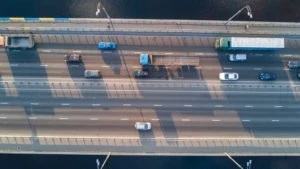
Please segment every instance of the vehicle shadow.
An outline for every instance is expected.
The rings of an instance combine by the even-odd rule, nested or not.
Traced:
[[[121,55],[122,54],[113,52],[111,53],[105,53],[108,51],[100,51],[100,55],[102,56],[103,60],[103,61],[106,65],[110,66],[110,67],[116,75],[120,75],[121,73],[121,69],[122,63],[121,59]]]

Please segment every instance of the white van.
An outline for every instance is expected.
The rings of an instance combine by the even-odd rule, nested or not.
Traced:
[[[136,122],[135,124],[135,128],[138,130],[151,130],[151,123],[149,122]]]
[[[246,61],[247,59],[247,55],[245,54],[230,54],[229,57],[229,61],[233,62],[240,61]]]
[[[97,70],[85,70],[84,75],[85,78],[99,78],[100,76],[100,72]]]

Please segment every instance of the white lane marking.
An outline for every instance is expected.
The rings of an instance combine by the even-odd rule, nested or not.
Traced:
[[[46,52],[50,53],[52,51],[50,50],[39,50],[42,52]]]
[[[101,104],[92,104],[92,106],[101,106]]]
[[[229,68],[226,67],[222,69],[226,70],[231,70],[233,68]]]
[[[279,120],[275,119],[277,120],[272,120],[272,122],[279,122],[281,120]]]
[[[10,64],[11,67],[18,67],[20,65],[18,64]]]
[[[252,105],[245,105],[244,107],[248,108],[252,108],[254,106]]]
[[[254,70],[262,70],[262,68],[256,68],[258,67],[254,68],[252,69]]]
[[[129,119],[127,118],[122,118],[119,120],[123,121],[127,121]]]
[[[62,120],[68,120],[70,118],[64,117],[62,117],[58,119]]]
[[[219,122],[221,120],[217,119],[214,119],[210,121],[214,122]]]
[[[131,106],[131,104],[123,104],[123,106]]]
[[[284,54],[286,55],[282,55],[285,56],[290,57],[294,55],[291,54]]]
[[[215,105],[215,107],[225,107],[222,105]]]
[[[155,104],[152,106],[157,107],[162,107],[162,105]]]
[[[157,118],[153,118],[150,120],[155,121],[159,121],[159,119]]]
[[[241,120],[244,122],[250,122],[250,120],[244,119],[246,120]]]
[[[1,102],[0,104],[5,105],[10,104],[7,102]]]
[[[279,105],[275,105],[274,108],[282,108],[284,106]]]
[[[71,52],[80,53],[83,51],[79,50],[75,50]]]
[[[170,55],[174,53],[171,52],[167,52],[169,53],[165,53],[163,54]]]
[[[39,105],[39,103],[29,103],[32,105]]]
[[[89,120],[95,121],[99,119],[97,118],[90,118]]]
[[[105,68],[109,68],[111,66],[107,65],[102,65],[101,67]]]
[[[47,67],[49,65],[45,64],[42,64],[39,66],[43,67]]]
[[[190,119],[182,119],[180,120],[185,122],[192,121]]]
[[[184,105],[184,107],[192,107],[192,105]]]
[[[37,118],[37,117],[27,117],[32,120],[38,119]]]
[[[71,104],[67,103],[61,103],[61,106],[69,106]]]
[[[141,54],[143,52],[132,52],[135,54]]]
[[[0,119],[7,119],[7,117],[5,117],[1,116]]]

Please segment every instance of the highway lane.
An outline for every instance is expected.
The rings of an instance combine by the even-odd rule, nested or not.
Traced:
[[[241,82],[232,87],[232,85],[215,92],[223,93],[225,99],[215,100],[210,97],[210,91],[205,87],[205,83],[194,85],[200,82],[194,81],[187,82],[183,81],[164,81],[144,82],[152,84],[145,85],[142,80],[138,86],[140,97],[136,98],[109,98],[105,92],[114,92],[106,89],[106,85],[99,86],[81,83],[80,90],[83,94],[84,98],[62,97],[54,98],[47,85],[40,85],[46,83],[40,79],[35,79],[41,83],[37,85],[34,81],[16,84],[16,87],[19,93],[18,97],[8,97],[1,94],[0,101],[0,107],[12,106],[20,109],[19,113],[23,112],[23,117],[35,117],[38,119],[28,119],[32,120],[53,118],[59,121],[59,124],[50,122],[46,123],[31,124],[31,127],[38,128],[41,124],[41,133],[45,129],[49,134],[53,125],[53,131],[67,133],[78,133],[86,131],[96,131],[99,124],[110,136],[115,134],[119,131],[126,134],[128,129],[131,133],[136,133],[132,126],[139,117],[144,117],[140,120],[147,120],[156,121],[161,118],[159,122],[163,129],[162,133],[168,137],[175,137],[179,131],[181,137],[192,136],[208,136],[213,137],[222,136],[230,137],[234,136],[242,130],[251,131],[254,136],[276,137],[280,135],[292,137],[298,136],[299,126],[299,111],[298,101],[294,100],[292,91],[288,87],[289,83],[279,82],[271,85],[259,85],[255,88],[249,88],[250,84],[246,85]],[[89,117],[92,118],[112,120],[121,121],[129,121],[121,124],[117,122],[108,125],[104,122],[98,124],[90,123],[86,126]],[[2,109],[0,118],[8,119],[11,114],[6,111],[9,109]],[[55,91],[64,95],[66,90],[70,90],[68,84],[61,86],[62,89]],[[234,118],[239,125],[238,127],[230,121],[226,122],[228,118]],[[14,125],[14,122],[4,122],[5,126]],[[203,117],[209,118],[206,123],[201,121]],[[161,129],[154,124],[154,132]],[[196,121],[186,125],[180,123],[188,122],[195,120]],[[110,113],[117,108],[120,113]],[[180,116],[180,121],[173,118],[178,115]],[[243,137],[250,132],[241,132]],[[153,112],[144,112],[144,109],[149,109]],[[82,122],[80,122],[81,118],[86,115]],[[125,92],[122,87],[119,92]],[[59,114],[63,109],[65,113]],[[201,120],[196,120],[197,115]],[[248,124],[253,121],[258,123]],[[95,111],[91,114],[84,112],[90,112]],[[265,125],[267,120],[270,124]],[[220,124],[214,126],[215,122]],[[74,111],[79,114],[71,113]],[[13,129],[18,127],[12,126]],[[20,119],[18,123],[22,123]],[[182,133],[190,133],[185,135]]]
[[[63,60],[63,54],[70,52],[69,47],[59,52],[45,52],[37,53],[33,51],[9,52],[8,55],[4,53],[0,56],[1,62],[1,76],[8,76],[12,74],[17,77],[29,75],[35,77],[47,76],[52,77],[65,76],[71,78],[79,78],[83,76],[83,71],[86,69],[95,69],[100,71],[104,78],[127,77],[132,77],[134,69],[140,69],[138,53],[136,50],[118,51],[110,53],[102,53],[97,49],[82,51],[84,64],[80,65],[67,65]],[[170,79],[183,78],[190,78],[206,80],[207,79],[211,80],[218,78],[218,73],[222,71],[235,71],[240,73],[241,80],[252,80],[256,79],[258,73],[265,71],[269,71],[278,74],[279,80],[286,80],[291,79],[295,80],[296,72],[287,70],[286,65],[287,61],[292,60],[298,60],[298,55],[294,55],[290,54],[287,56],[280,54],[272,53],[273,57],[268,53],[258,55],[250,53],[247,62],[241,63],[230,63],[225,53],[218,56],[216,52],[202,52],[199,57],[195,57],[196,61],[193,66],[172,66],[168,65],[164,66],[157,66],[151,73],[151,78],[166,78]],[[185,56],[184,54],[176,51],[179,48],[173,48],[174,51],[164,52],[165,55],[169,55],[171,61],[174,54]],[[191,52],[188,54],[197,56],[198,52],[193,53]]]
[[[141,110],[134,109],[116,110],[112,109],[108,110],[98,109],[83,109],[61,108],[56,110],[57,116],[33,114],[29,117],[17,115],[11,115],[11,113],[1,114],[0,119],[1,131],[1,136],[15,136],[16,133],[20,136],[29,136],[76,137],[114,137],[118,138],[125,137],[138,137],[139,132],[134,129],[134,123],[141,120],[150,121],[153,126],[153,130],[149,132],[143,132],[142,138],[154,138],[154,136],[161,138],[183,138],[187,137],[196,138],[244,137],[299,137],[299,118],[284,116],[286,117],[278,117],[270,115],[267,117],[261,117],[253,111],[249,111],[248,116],[239,117],[235,111],[216,111],[212,113],[202,112],[201,111],[196,114],[190,114],[182,112],[166,112],[143,109]],[[91,115],[90,111],[94,111],[93,115]],[[72,111],[77,111],[77,115]]]

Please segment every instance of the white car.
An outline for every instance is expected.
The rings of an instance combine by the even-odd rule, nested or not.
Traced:
[[[223,72],[219,74],[219,79],[222,80],[238,80],[239,76],[238,73],[231,73],[227,72]]]
[[[135,124],[135,128],[138,130],[151,130],[151,123],[149,122],[136,122]]]

